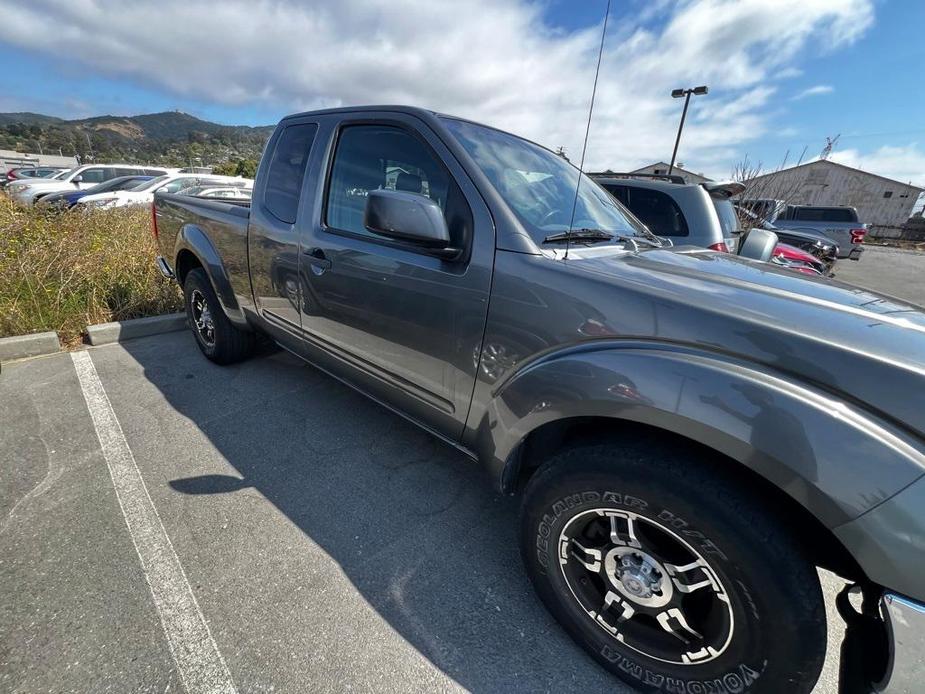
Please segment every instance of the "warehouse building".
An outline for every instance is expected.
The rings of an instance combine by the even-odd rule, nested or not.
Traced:
[[[75,157],[29,153],[25,153],[8,150],[0,150],[0,171],[4,172],[12,168],[46,166],[53,167],[72,168],[78,165],[77,161]]]
[[[701,173],[701,174],[691,172],[684,169],[681,165],[675,164],[672,170],[672,175],[677,175],[682,177],[686,183],[700,183],[712,181]],[[629,173],[640,174],[667,175],[669,170],[669,164],[662,162],[657,162],[635,170]]]
[[[747,182],[748,190],[742,197],[779,199],[789,204],[824,206],[848,206],[856,208],[860,221],[871,225],[871,235],[885,237],[900,237],[903,227],[909,219],[923,188],[884,177],[828,160],[817,160],[755,177]]]

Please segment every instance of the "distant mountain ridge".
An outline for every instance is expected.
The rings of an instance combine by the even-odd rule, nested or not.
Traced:
[[[37,113],[0,113],[0,149],[13,149],[20,151],[55,153],[78,156],[83,161],[91,159],[95,161],[137,159],[151,162],[183,164],[197,158],[204,164],[212,164],[235,159],[259,157],[265,142],[275,126],[230,126],[207,121],[179,111],[159,113],[125,116],[105,115],[81,119],[68,120]]]
[[[0,113],[0,126],[6,125],[17,122],[32,125],[42,125],[67,122],[64,119],[30,112],[15,112],[11,113]]]

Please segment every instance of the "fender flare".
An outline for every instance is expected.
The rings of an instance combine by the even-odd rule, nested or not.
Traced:
[[[236,327],[250,330],[247,320],[237,301],[226,270],[219,254],[204,231],[196,224],[185,224],[180,229],[176,239],[173,256],[175,260],[174,269],[179,270],[177,261],[182,251],[188,251],[195,256],[205,271],[225,314]]]
[[[590,417],[641,423],[695,441],[749,468],[791,496],[829,528],[845,523],[886,501],[925,472],[925,447],[921,441],[871,411],[792,376],[728,354],[662,342],[606,340],[606,344],[586,343],[537,359],[495,388],[475,433],[477,452],[507,493],[519,472],[521,443],[541,426],[561,420]]]

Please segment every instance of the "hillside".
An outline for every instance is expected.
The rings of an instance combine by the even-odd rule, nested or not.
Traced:
[[[134,116],[118,116],[108,115],[76,120],[65,120],[36,113],[0,113],[0,149],[34,152],[59,153],[77,156],[84,162],[142,162],[175,165],[199,164],[210,165],[242,159],[257,159],[273,127],[228,126],[202,120],[185,113],[175,111]]]

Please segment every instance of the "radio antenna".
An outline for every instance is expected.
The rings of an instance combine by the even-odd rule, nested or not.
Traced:
[[[579,172],[566,241],[566,245],[564,259],[568,258],[570,243],[571,232],[573,227],[584,164],[586,151],[593,111],[595,97],[602,57],[607,26],[611,5],[611,0],[608,0],[605,12],[598,57],[591,97],[588,116],[579,167]]]

